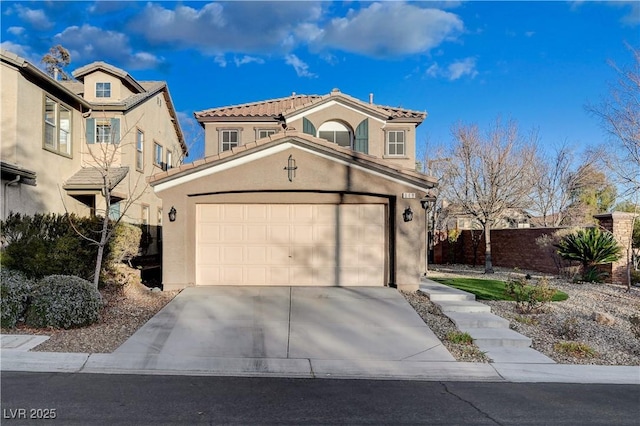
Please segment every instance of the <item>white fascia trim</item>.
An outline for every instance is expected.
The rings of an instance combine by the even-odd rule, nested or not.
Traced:
[[[322,104],[312,108],[311,109],[295,115],[287,119],[287,123],[289,123],[304,117],[305,116],[322,110],[333,106],[338,105],[345,108],[355,112],[363,114],[369,118],[384,124],[387,121],[372,116],[345,104],[332,100],[330,101]]]
[[[331,156],[288,142],[236,159],[221,164],[170,181],[156,185],[153,190],[158,193],[176,186],[180,185],[220,172],[255,161],[286,150],[290,148],[295,148],[300,150],[335,162],[342,165],[348,166],[402,185],[423,191],[432,187],[417,185],[391,177],[387,175]]]

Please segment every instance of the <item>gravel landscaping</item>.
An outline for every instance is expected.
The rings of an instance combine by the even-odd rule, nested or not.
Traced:
[[[493,313],[511,321],[510,328],[532,339],[532,348],[563,364],[617,365],[640,366],[640,326],[633,327],[631,317],[640,314],[640,288],[634,286],[629,293],[625,287],[611,284],[573,283],[567,280],[547,276],[551,286],[568,294],[570,299],[560,302],[553,302],[543,313],[523,315],[515,311],[515,302],[499,301],[479,301],[490,306]],[[496,268],[496,273],[490,276],[484,276],[482,268],[473,268],[457,265],[446,265],[430,271],[429,278],[473,277],[506,280],[511,276],[530,274],[534,280],[542,275],[535,272]],[[579,345],[590,350],[566,353],[563,349],[575,348]],[[426,297],[425,305],[431,304]]]
[[[640,324],[634,327],[629,318],[640,314],[640,288],[634,287],[628,293],[624,287],[607,284],[576,284],[559,278],[550,278],[550,286],[568,293],[569,299],[562,302],[554,302],[543,313],[524,315],[515,311],[515,302],[481,301],[491,307],[494,313],[510,320],[512,329],[533,339],[532,347],[560,363],[579,364],[640,366]],[[111,353],[178,294],[178,291],[166,292],[151,291],[137,281],[135,275],[123,272],[118,285],[111,285],[100,291],[107,305],[102,309],[99,322],[88,327],[67,330],[49,329],[34,329],[21,325],[11,329],[2,329],[2,334],[31,334],[50,335],[50,339],[32,350],[47,352]],[[452,343],[447,336],[459,330],[424,294],[402,292],[406,299],[457,360],[469,362],[488,362],[484,354],[471,344]],[[524,275],[529,271],[518,271],[496,268],[496,273],[486,278],[480,268],[446,265],[430,271],[429,278],[446,277],[467,277],[500,279],[505,280],[514,275]],[[562,349],[574,349],[579,343],[588,349],[580,353],[565,353]],[[540,276],[534,272],[529,272],[535,278]],[[595,314],[599,314],[599,322],[595,318]]]

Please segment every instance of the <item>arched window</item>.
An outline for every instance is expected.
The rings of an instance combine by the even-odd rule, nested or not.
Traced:
[[[348,127],[341,123],[336,121],[328,121],[321,125],[318,131],[318,137],[329,141],[337,144],[344,147],[352,147],[352,131]]]

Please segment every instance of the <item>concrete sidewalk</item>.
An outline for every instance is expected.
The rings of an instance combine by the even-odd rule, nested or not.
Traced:
[[[640,367],[572,365],[557,364],[540,354],[533,356],[522,347],[515,347],[491,337],[489,355],[495,361],[489,364],[457,362],[399,293],[390,288],[250,288],[229,287],[225,288],[195,288],[185,290],[113,353],[107,354],[29,352],[31,348],[42,342],[43,336],[2,336],[0,355],[0,370],[9,371],[124,374],[191,375],[315,378],[381,379],[447,381],[539,382],[613,384],[640,384]],[[482,309],[460,314],[459,307],[473,301],[471,295],[452,292],[426,279],[421,290],[438,299],[437,293],[454,305],[453,311],[447,312],[481,342],[496,331],[503,334],[504,321],[488,317]]]

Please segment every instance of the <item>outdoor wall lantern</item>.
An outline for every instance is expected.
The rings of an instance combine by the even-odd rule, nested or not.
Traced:
[[[404,211],[402,215],[403,216],[404,222],[409,222],[413,220],[413,213],[410,207],[407,207]]]
[[[174,206],[172,206],[168,213],[169,220],[170,222],[174,222],[176,220],[176,216],[177,212]]]
[[[436,197],[431,193],[427,193],[420,201],[422,208],[426,210],[430,208],[432,204],[436,202]]]

